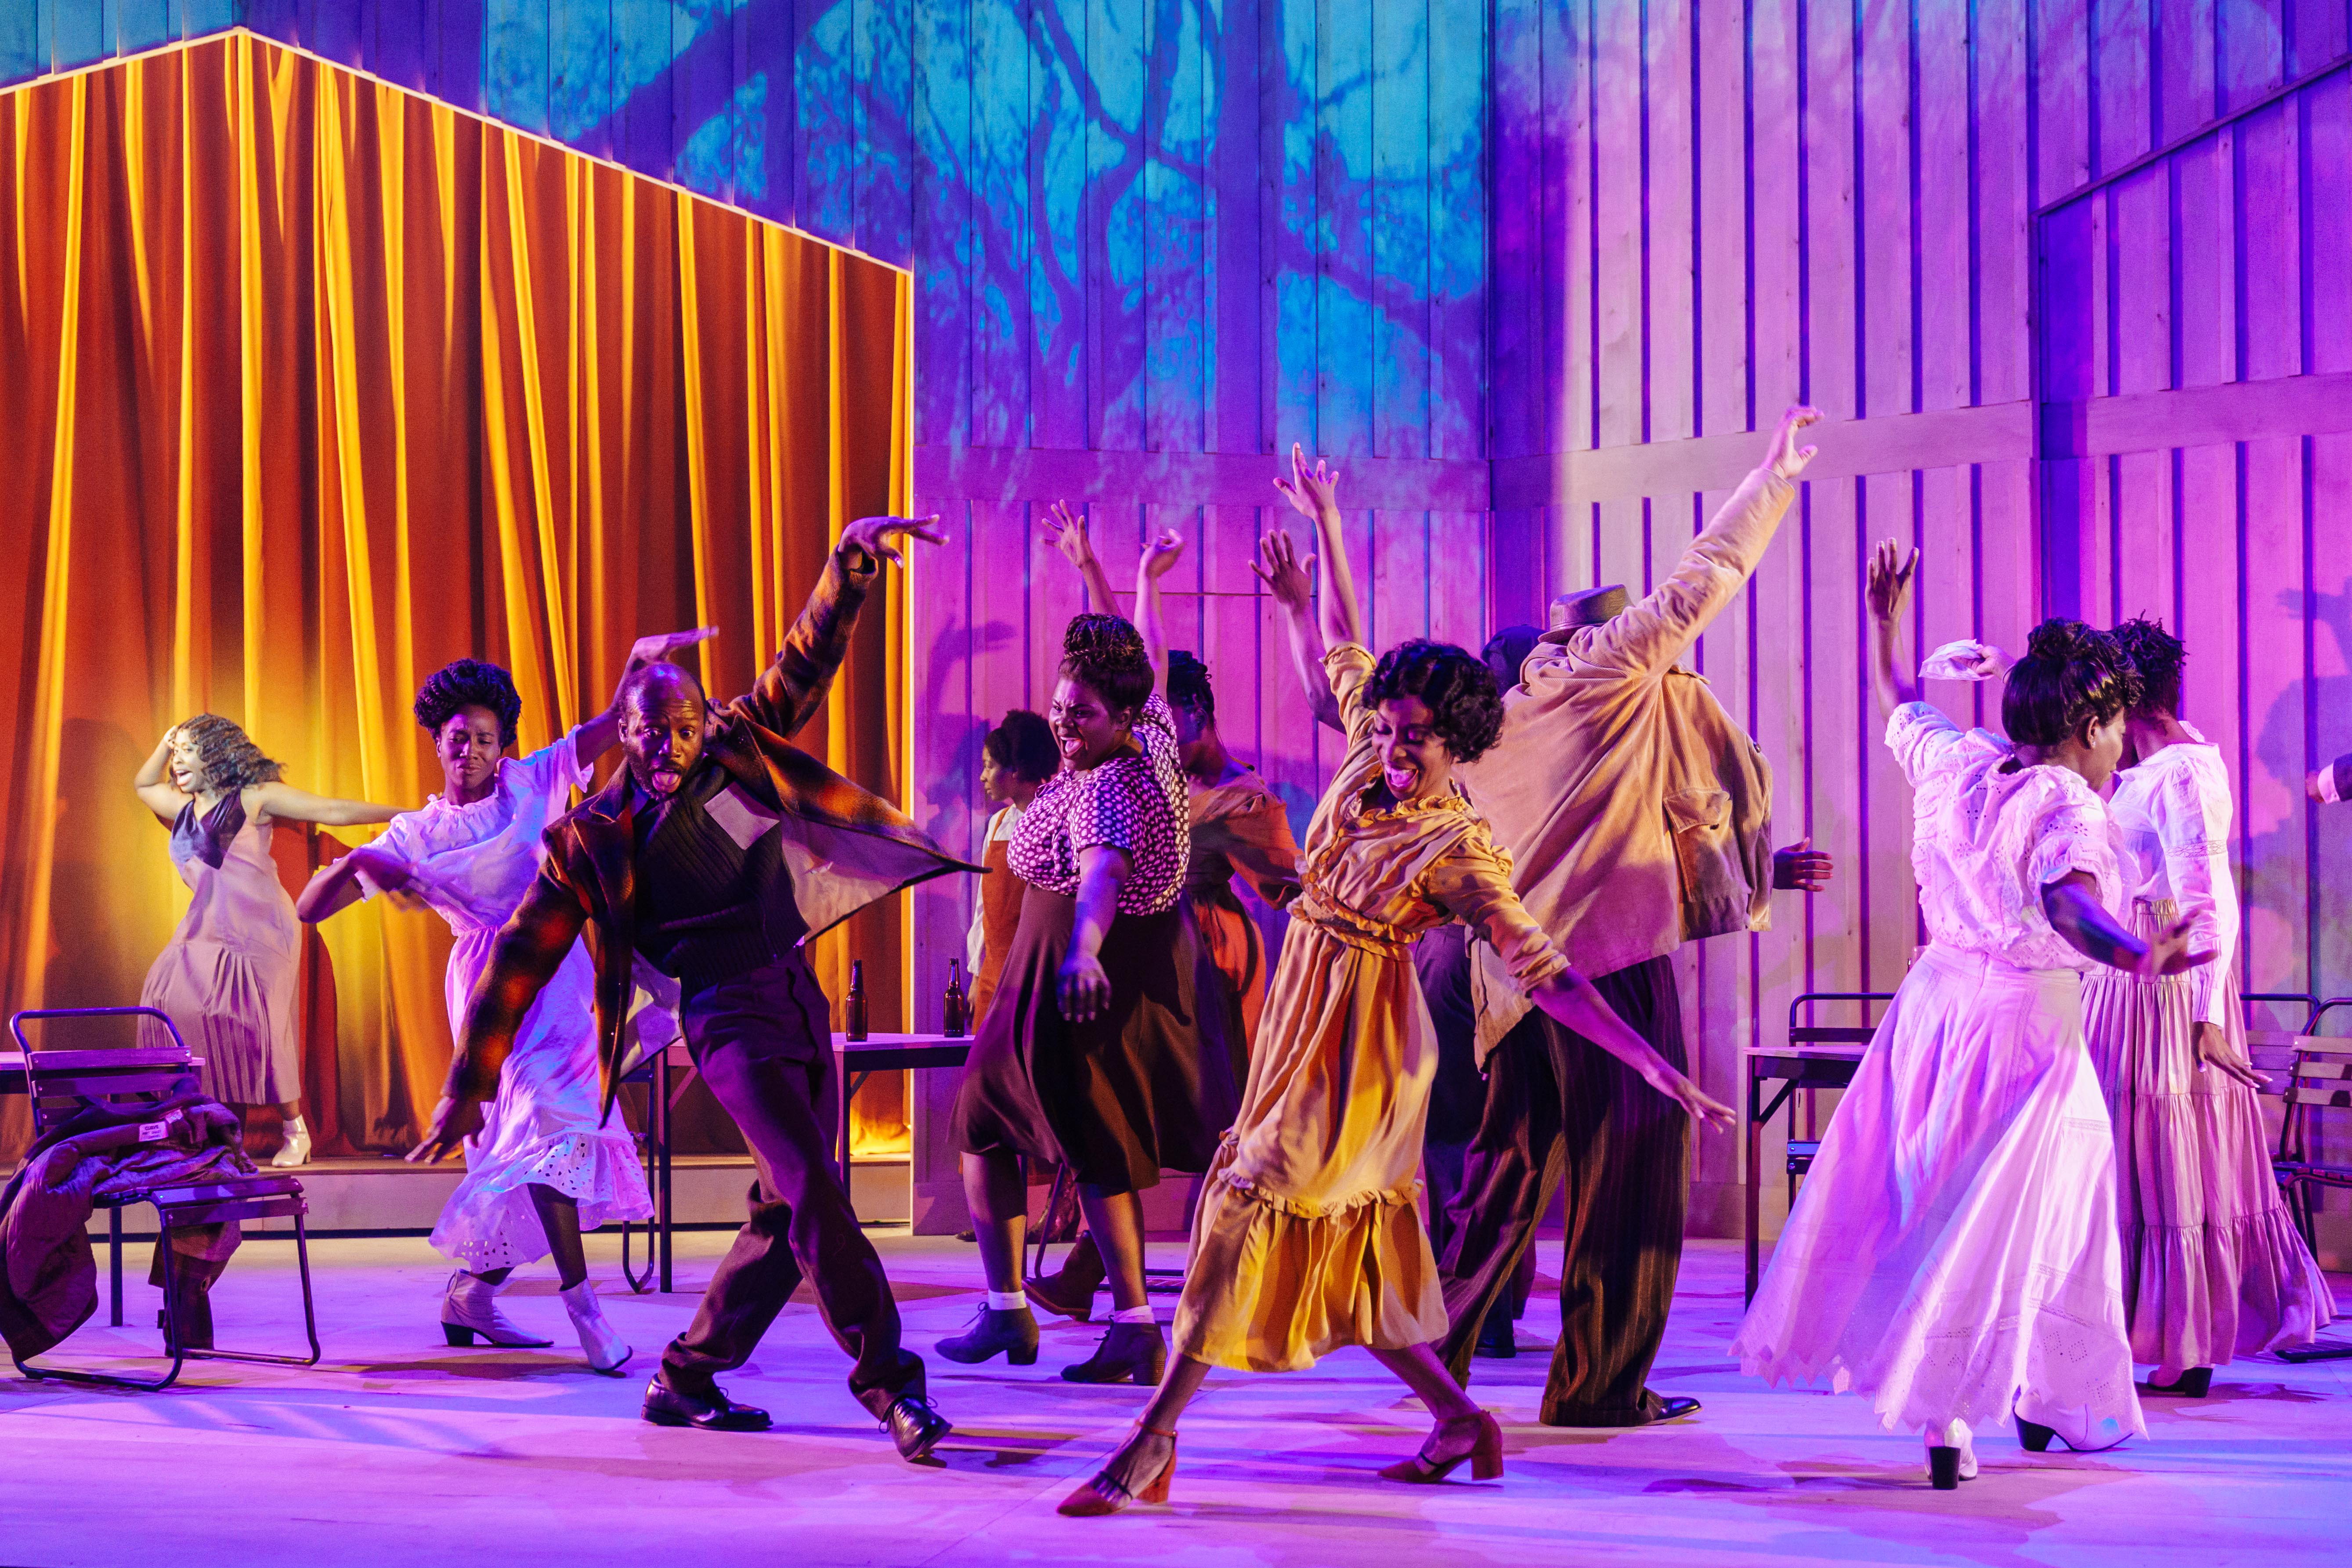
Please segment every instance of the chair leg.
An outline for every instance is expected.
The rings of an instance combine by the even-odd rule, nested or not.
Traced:
[[[295,1214],[299,1272],[304,1305],[306,1335],[311,1352],[307,1365],[318,1365],[323,1354],[316,1326],[312,1286],[307,1253],[307,1235],[306,1215]]]
[[[124,1327],[121,1208],[118,1206],[109,1209],[110,1310],[110,1327]]]
[[[184,1365],[186,1354],[179,1316],[173,1252],[170,1243],[172,1230],[159,1208],[157,1246],[163,1280],[165,1350],[172,1362],[171,1369],[154,1387],[158,1392],[176,1382]],[[116,1262],[119,1303],[120,1258],[118,1251]]]

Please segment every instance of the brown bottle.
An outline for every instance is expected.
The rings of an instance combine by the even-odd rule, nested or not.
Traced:
[[[863,981],[862,962],[854,960],[848,994],[845,1005],[845,1037],[848,1041],[858,1042],[868,1039],[868,1009]]]
[[[968,1024],[967,1002],[961,972],[961,960],[950,959],[950,976],[943,998],[941,1033],[950,1038],[961,1038],[966,1034]]]

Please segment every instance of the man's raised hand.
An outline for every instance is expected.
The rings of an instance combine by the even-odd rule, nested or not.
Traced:
[[[1256,559],[1248,563],[1253,573],[1265,583],[1274,598],[1286,609],[1304,614],[1311,605],[1318,557],[1311,553],[1300,557],[1287,531],[1277,526],[1260,539]]]
[[[1822,421],[1823,416],[1817,410],[1808,405],[1795,405],[1786,411],[1773,436],[1766,464],[1776,476],[1783,479],[1793,479],[1799,477],[1819,450],[1811,445],[1798,446],[1798,437],[1801,431]]]
[[[897,545],[901,539],[944,544],[947,536],[937,528],[938,513],[919,519],[885,516],[860,518],[844,528],[840,542],[841,548],[856,548],[876,558],[903,566],[906,561]]]

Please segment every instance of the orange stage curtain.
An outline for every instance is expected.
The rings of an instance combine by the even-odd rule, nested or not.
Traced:
[[[520,747],[537,748],[605,705],[629,643],[642,632],[716,623],[700,670],[714,695],[740,691],[779,642],[845,518],[905,509],[910,289],[904,274],[242,33],[0,94],[0,429],[15,454],[0,471],[0,618],[16,666],[0,686],[1,970],[6,1007],[129,1003],[186,904],[160,826],[135,801],[128,782],[163,729],[200,710],[236,719],[301,788],[412,806],[438,786],[438,769],[408,706],[421,678],[455,657],[485,657],[512,669],[524,701]],[[441,978],[448,935],[436,916],[367,904],[327,923],[306,964],[309,1096],[330,1151],[404,1145],[435,1099],[450,1048]],[[801,739],[866,785],[902,800],[905,607],[894,580],[829,706]],[[819,956],[835,995],[850,948],[865,958],[878,1025],[898,1012],[903,912],[871,910]],[[277,852],[290,888],[335,845],[287,831]],[[4,1106],[9,1143],[25,1131],[20,1100]]]

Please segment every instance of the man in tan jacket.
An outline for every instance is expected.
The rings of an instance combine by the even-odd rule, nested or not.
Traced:
[[[1828,858],[1800,847],[1776,858],[1769,847],[1770,772],[1759,749],[1681,659],[1756,571],[1814,450],[1798,438],[1821,416],[1799,407],[1783,417],[1766,455],[1653,594],[1630,605],[1623,588],[1595,589],[1555,603],[1551,628],[1522,664],[1497,746],[1461,772],[1471,795],[1514,860],[1514,885],[1528,910],[1629,1024],[1680,1068],[1687,1060],[1670,954],[1687,940],[1766,927],[1770,887],[1824,886]],[[1540,1415],[1555,1426],[1632,1426],[1693,1413],[1696,1400],[1663,1398],[1644,1386],[1664,1331],[1679,1260],[1687,1182],[1686,1117],[1602,1052],[1535,1012],[1482,952],[1476,1052],[1489,1077],[1486,1113],[1466,1157],[1442,1268],[1451,1329],[1443,1351],[1464,1382],[1482,1323],[1529,1244],[1551,1188],[1566,1183],[1568,1219],[1562,1278],[1562,1327]]]

